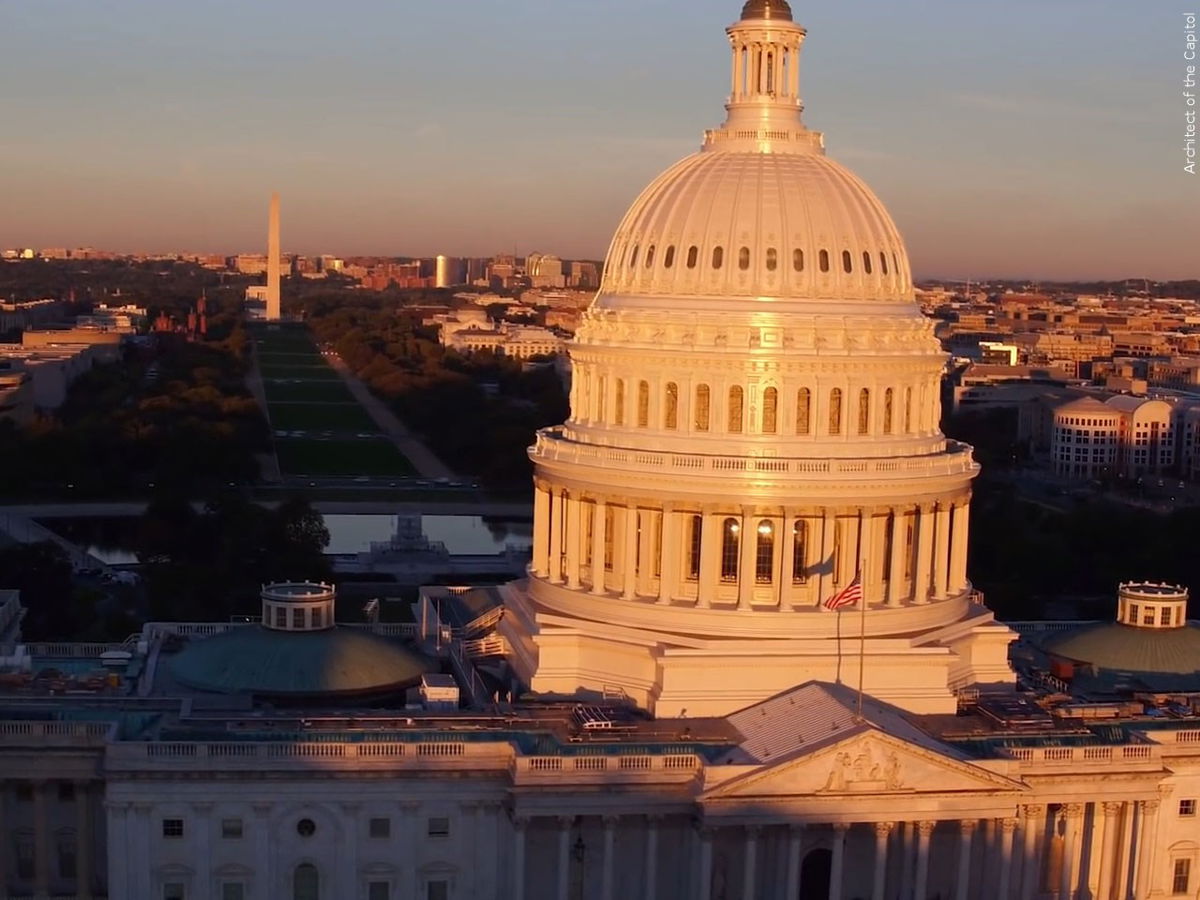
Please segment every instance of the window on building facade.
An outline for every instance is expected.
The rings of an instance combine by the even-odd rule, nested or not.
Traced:
[[[792,584],[801,584],[807,581],[806,545],[807,541],[807,526],[804,521],[800,520],[794,522],[792,538]]]
[[[391,886],[389,882],[385,881],[370,881],[368,884],[368,900],[390,900],[391,894]]]
[[[722,530],[721,577],[722,582],[736,582],[738,574],[740,525],[735,518],[726,518],[723,523]]]
[[[871,255],[869,251],[863,251],[863,263],[866,274],[871,275],[873,270]]]
[[[744,402],[744,390],[739,386],[734,386],[729,389],[728,402],[728,432],[733,433],[739,433],[743,432]]]
[[[741,247],[739,251],[739,257],[738,262],[740,270],[745,271],[749,269],[751,261],[751,255],[749,247]]]
[[[163,886],[162,896],[163,900],[186,900],[185,885],[179,882],[165,882]]]
[[[708,385],[702,384],[696,388],[695,430],[702,432],[708,432],[710,425],[710,414],[711,392]]]
[[[427,883],[426,896],[426,900],[449,900],[449,882],[442,880],[435,880]]]
[[[1155,621],[1154,608],[1147,608],[1143,614],[1143,625],[1154,625]]]
[[[632,250],[629,265],[631,269],[636,266],[638,258],[639,249],[638,245],[635,244]]]
[[[859,435],[864,435],[868,434],[870,417],[870,393],[868,389],[862,388],[859,394],[857,431]]]
[[[1167,607],[1163,607],[1160,611],[1159,624],[1163,626],[1170,626],[1172,622],[1171,608]]]
[[[163,818],[161,824],[161,831],[162,837],[175,839],[184,837],[184,822],[182,818]]]
[[[449,835],[450,831],[450,821],[448,817],[430,817],[427,822],[427,835],[431,837],[445,837]]]
[[[59,878],[70,880],[76,878],[77,843],[74,829],[65,828],[55,831],[55,844],[58,874]]]
[[[222,839],[241,839],[243,836],[243,822],[241,818],[222,818],[221,823],[221,835]]]
[[[906,388],[904,402],[904,428],[906,433],[912,433],[913,429],[912,424],[912,388]]]
[[[373,817],[369,819],[369,836],[372,838],[386,838],[390,837],[390,818],[384,817]]]
[[[1196,815],[1196,800],[1192,798],[1179,800],[1179,815],[1183,817],[1192,817]]]
[[[1190,886],[1191,860],[1186,858],[1175,860],[1173,865],[1172,892],[1175,895],[1187,895],[1190,891]]]
[[[645,267],[648,269],[652,267],[654,261],[656,248],[653,244],[649,246],[646,256]]]
[[[882,271],[884,275],[888,275],[889,271],[887,258],[884,252],[880,251],[880,258]]]
[[[887,435],[891,435],[893,431],[893,418],[894,414],[893,403],[894,396],[893,389],[889,388],[885,390],[884,399],[883,422],[883,432]]]
[[[664,423],[665,427],[669,430],[676,430],[678,426],[678,386],[674,383],[668,383],[666,387],[665,396]]]
[[[72,802],[75,797],[75,786],[73,782],[58,782],[57,788],[58,800],[61,802]]]
[[[805,267],[805,260],[804,251],[801,249],[795,249],[793,253],[793,268],[795,272],[803,272]]]
[[[639,381],[638,392],[638,427],[645,428],[649,426],[649,403],[650,391],[648,382],[644,381]]]
[[[778,268],[778,251],[774,248],[768,248],[766,255],[766,267],[768,271],[773,272]]]
[[[690,519],[690,525],[688,551],[688,561],[687,576],[689,581],[697,581],[700,573],[700,563],[702,540],[703,517],[699,515],[692,515]]]
[[[246,895],[245,884],[241,882],[232,882],[228,881],[221,884],[221,900],[245,900]]]
[[[797,396],[796,417],[796,433],[799,435],[807,435],[811,433],[811,392],[806,388],[801,388],[798,392]]]
[[[778,390],[773,387],[765,389],[763,397],[762,430],[763,434],[775,434],[777,430],[778,406]]]
[[[694,269],[698,262],[698,256],[699,248],[696,246],[692,246],[688,249],[686,266],[690,269]]]
[[[828,250],[823,249],[819,251],[819,268],[822,273],[827,273],[830,269],[830,259]]]
[[[664,268],[669,269],[673,267],[675,256],[675,251],[676,249],[674,245],[670,245],[667,249],[664,258]]]
[[[304,863],[297,866],[293,874],[293,900],[319,900],[320,886],[319,872],[315,866],[309,863]]]
[[[615,413],[615,424],[619,426],[624,425],[625,413],[625,383],[624,379],[617,379],[616,384]]]
[[[853,265],[851,252],[845,249],[842,254],[843,271],[848,274],[852,272],[852,267]]]
[[[758,524],[756,537],[755,578],[757,584],[772,584],[773,576],[774,546],[774,526],[769,520],[763,520]]]
[[[723,247],[718,246],[713,249],[712,256],[712,267],[715,271],[721,269],[723,265]]]
[[[323,619],[323,610],[319,608],[315,608],[311,611],[310,622],[312,628],[322,628],[324,624]]]
[[[598,383],[597,400],[597,419],[602,422],[605,421],[607,401],[607,376],[601,376]]]
[[[275,627],[280,628],[285,628],[287,624],[287,612],[285,608],[278,605],[275,609]]]
[[[828,431],[830,435],[841,435],[842,408],[842,391],[837,388],[833,388],[830,393],[829,426]]]
[[[296,629],[303,629],[305,626],[305,610],[300,608],[292,609],[292,627]]]

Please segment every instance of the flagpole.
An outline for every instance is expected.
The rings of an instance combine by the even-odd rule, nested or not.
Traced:
[[[862,579],[863,572],[862,541],[862,518],[859,522],[859,557],[856,578],[859,582],[860,628],[860,652],[858,688],[856,710],[856,719],[862,721],[864,671],[865,665],[865,634],[867,598],[866,587]]]

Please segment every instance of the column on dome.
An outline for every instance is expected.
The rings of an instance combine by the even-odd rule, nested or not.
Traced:
[[[671,504],[666,503],[661,513],[662,520],[660,550],[660,572],[658,598],[660,604],[670,605],[680,579],[679,575],[682,547],[681,534],[682,516]]]
[[[889,576],[888,580],[887,605],[891,607],[898,607],[902,605],[905,594],[906,579],[905,566],[907,550],[907,538],[908,518],[904,509],[892,509],[890,525],[891,554],[888,564]]]
[[[882,594],[882,582],[879,555],[883,550],[883,546],[879,540],[880,517],[876,515],[876,510],[868,508],[860,511],[859,526],[859,545],[856,557],[857,563],[856,571],[862,582],[864,603],[869,607],[876,594]]]
[[[607,506],[604,498],[597,498],[593,504],[592,549],[591,558],[591,593],[602,596],[606,591],[606,563],[605,559],[607,542],[606,534],[607,520]]]
[[[776,595],[779,599],[779,609],[784,610],[788,609],[793,599],[795,573],[794,545],[797,523],[801,521],[795,514],[789,512],[784,515],[781,529],[776,537],[776,563],[775,570],[778,587]]]
[[[655,595],[653,586],[657,564],[655,537],[659,523],[659,511],[652,509],[642,509],[640,513],[640,524],[638,542],[638,572],[636,582],[636,594],[643,596]]]
[[[550,504],[549,553],[549,580],[554,583],[561,583],[563,579],[562,552],[564,498],[564,492],[557,488],[551,490]]]
[[[950,544],[950,534],[951,518],[949,505],[943,501],[938,504],[935,519],[936,542],[933,561],[934,577],[933,600],[944,600],[948,596],[949,584],[949,572],[948,567]]]
[[[722,517],[706,507],[702,513],[700,571],[698,582],[698,607],[706,609],[712,607],[719,578],[720,528]]]
[[[637,574],[638,562],[637,558],[639,531],[639,512],[636,502],[630,501],[625,508],[623,531],[623,548],[621,565],[622,569],[623,587],[622,597],[626,600],[633,600],[636,595]]]
[[[923,505],[916,510],[916,556],[913,591],[913,603],[920,605],[928,603],[930,596],[933,560],[935,552],[935,515],[932,507]]]
[[[539,483],[535,487],[533,547],[531,565],[534,576],[545,578],[549,575],[549,561],[550,495],[545,486]]]
[[[969,500],[962,500],[954,505],[952,516],[952,539],[950,585],[951,593],[956,595],[965,590],[968,584],[967,577],[967,563],[969,520]]]
[[[569,589],[577,590],[580,586],[581,548],[582,550],[581,536],[582,502],[577,494],[571,494],[566,497],[565,511],[566,521],[566,539],[565,554],[566,584]]]
[[[839,584],[844,585],[849,583],[859,571],[861,563],[861,554],[860,541],[862,534],[865,511],[860,510],[851,518],[847,518],[841,523],[844,530],[842,545],[845,552],[840,554],[843,558],[839,563],[840,575]]]
[[[752,507],[743,507],[740,519],[738,581],[738,608],[742,610],[751,609],[756,581],[757,522]]]
[[[825,509],[820,520],[820,555],[818,563],[818,604],[822,603],[830,596],[835,580],[835,571],[838,561],[835,557],[835,530],[837,526],[837,521],[833,510]]]

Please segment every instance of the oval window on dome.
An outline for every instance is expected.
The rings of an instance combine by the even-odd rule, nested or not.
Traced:
[[[889,268],[887,258],[885,253],[881,251],[880,253],[880,257],[882,272],[885,276],[889,274]]]
[[[863,251],[863,261],[864,269],[867,275],[871,275],[873,271],[871,255],[869,251]]]
[[[898,276],[900,273],[900,269],[897,258],[895,253],[893,252],[891,256],[892,262],[893,270]]]
[[[852,272],[852,256],[849,250],[844,250],[842,254],[842,263],[844,272],[848,274]],[[653,248],[651,248],[651,253],[653,252]]]
[[[830,271],[830,260],[828,250],[822,249],[819,254],[819,267],[821,272],[826,273]],[[635,259],[636,257],[636,247],[635,249]]]
[[[778,251],[774,248],[768,248],[766,255],[766,267],[768,271],[775,272],[778,266]]]
[[[698,247],[693,245],[694,246],[689,247],[686,264],[689,269],[693,269],[696,267],[698,260]]]
[[[803,249],[795,249],[793,253],[793,267],[795,272],[803,272],[805,267],[805,257]]]
[[[712,258],[712,267],[717,270],[721,269],[723,265],[723,247],[718,246],[713,249]]]
[[[656,246],[652,244],[648,248],[645,261],[645,267],[650,268],[652,267],[655,255]]]
[[[739,251],[739,269],[745,271],[749,269],[751,260],[750,248],[746,247],[741,247]]]
[[[632,251],[629,264],[630,268],[635,267],[637,263],[639,252],[639,246],[635,244]]]
[[[668,269],[673,267],[675,256],[675,246],[672,245],[667,248],[664,259],[664,267]]]

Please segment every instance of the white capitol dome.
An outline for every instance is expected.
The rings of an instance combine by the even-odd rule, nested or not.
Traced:
[[[571,415],[564,425],[542,431],[530,452],[535,466],[534,546],[528,581],[511,586],[505,629],[517,675],[535,691],[619,690],[659,714],[726,714],[807,679],[844,680],[842,634],[866,634],[865,689],[874,696],[918,712],[953,712],[958,686],[1012,679],[1005,655],[1009,634],[978,601],[967,576],[970,484],[978,470],[969,447],[947,440],[940,430],[940,385],[946,357],[914,301],[910,267],[901,236],[881,202],[860,179],[825,155],[823,137],[803,124],[798,55],[806,33],[783,0],[750,0],[729,29],[731,91],[724,125],[706,133],[702,149],[665,171],[634,203],[613,238],[602,286],[573,341]],[[824,601],[859,584],[867,605],[845,623]]]

